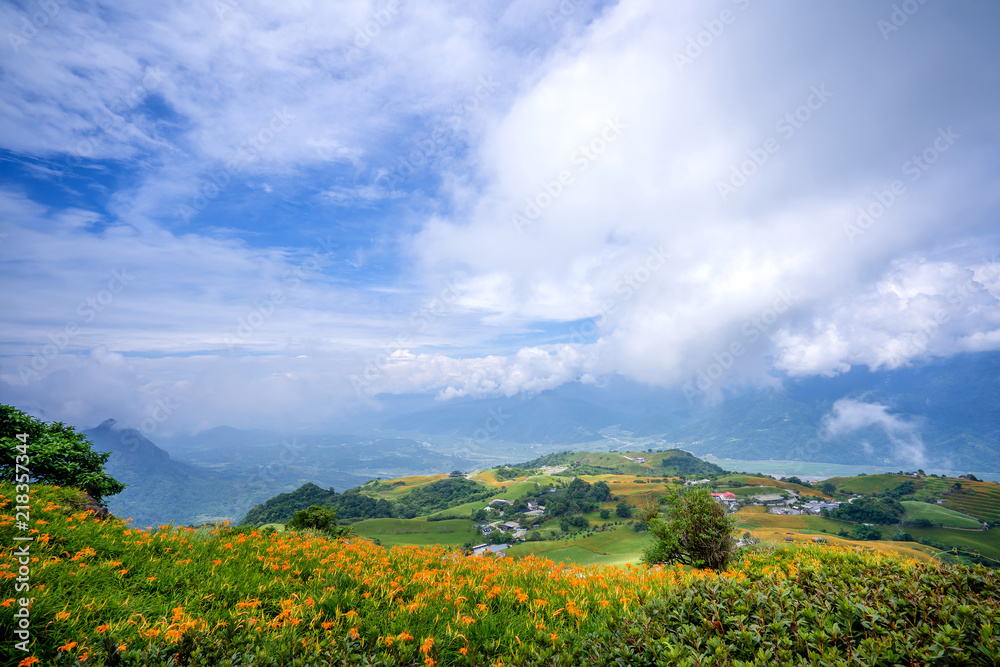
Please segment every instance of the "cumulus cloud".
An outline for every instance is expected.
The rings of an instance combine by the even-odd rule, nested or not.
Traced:
[[[442,387],[438,395],[441,400],[467,396],[480,397],[501,395],[510,396],[523,392],[538,392],[583,378],[593,366],[594,359],[589,345],[583,349],[567,344],[551,350],[535,347],[523,348],[510,356],[491,356],[472,358],[454,358],[439,354],[413,354],[408,350],[399,350],[390,355],[375,383],[365,383],[365,390],[372,395],[383,393],[405,393],[423,391],[428,387]]]
[[[888,41],[876,27],[886,8],[870,3],[825,3],[780,8],[761,3],[617,2],[402,3],[396,14],[371,1],[210,4],[178,2],[67,6],[0,68],[0,144],[31,179],[0,192],[6,335],[0,372],[9,394],[43,402],[19,369],[41,365],[38,387],[63,370],[78,388],[106,374],[109,396],[188,397],[187,421],[261,420],[269,395],[294,418],[330,413],[322,404],[354,400],[350,377],[365,377],[361,395],[428,391],[442,398],[528,392],[617,373],[651,384],[688,386],[713,397],[729,386],[773,384],[783,375],[838,374],[857,364],[886,369],[957,352],[1000,349],[1000,272],[996,271],[996,131],[995,7],[931,4]],[[96,415],[108,406],[80,391],[89,405],[64,409]],[[0,7],[6,25],[20,25],[21,9],[11,4]],[[123,290],[112,291],[113,270],[135,276]],[[735,18],[711,34],[722,6]],[[143,420],[146,399],[126,411]],[[925,66],[930,44],[937,64]]]
[[[966,267],[954,262],[909,261],[898,262],[888,274],[866,291],[853,298],[838,299],[826,313],[799,329],[783,328],[776,337],[776,366],[792,375],[831,374],[846,371],[853,365],[867,365],[871,370],[892,369],[908,365],[915,360],[949,356],[961,352],[1000,349],[1000,303],[991,284],[1000,270],[1000,261]]]
[[[821,434],[826,437],[840,437],[868,427],[879,427],[893,444],[895,457],[917,467],[922,467],[926,464],[925,449],[917,424],[898,415],[889,414],[887,406],[876,403],[871,403],[845,398],[834,403],[830,413],[825,416],[821,423]]]

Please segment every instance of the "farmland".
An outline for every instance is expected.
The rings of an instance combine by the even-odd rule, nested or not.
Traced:
[[[587,536],[575,544],[535,543],[523,546],[567,560],[617,563],[574,567],[531,554],[502,559],[466,557],[449,548],[409,546],[386,548],[362,539],[331,540],[311,532],[270,534],[224,526],[138,530],[115,518],[101,520],[79,507],[81,492],[35,484],[30,498],[37,539],[32,545],[30,624],[46,630],[34,634],[29,659],[6,641],[0,650],[4,664],[135,666],[201,665],[279,667],[318,667],[322,665],[531,665],[709,664],[718,650],[746,664],[871,663],[879,656],[894,655],[903,662],[925,664],[942,655],[949,664],[996,664],[995,648],[1000,639],[1000,572],[938,565],[832,542],[822,547],[780,545],[746,554],[720,574],[677,567],[625,567],[645,537],[623,528]],[[0,484],[0,576],[13,579],[13,486]],[[891,615],[904,601],[910,611],[891,625],[865,623],[866,618]],[[0,600],[0,622],[12,628],[17,599]],[[410,528],[418,524],[370,524],[390,534]],[[740,627],[749,617],[760,629],[750,636]],[[854,623],[844,617],[844,610],[864,610]],[[945,590],[954,595],[925,595],[926,590]],[[786,632],[794,618],[798,632]],[[837,624],[836,636],[824,631]]]

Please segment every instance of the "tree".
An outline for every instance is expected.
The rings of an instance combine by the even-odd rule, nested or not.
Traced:
[[[714,500],[707,489],[691,489],[681,493],[672,488],[668,490],[666,498],[666,519],[658,518],[659,510],[655,505],[644,510],[642,518],[655,538],[656,543],[644,552],[642,561],[650,565],[660,563],[681,563],[700,568],[709,568],[721,572],[729,562],[733,548],[732,534],[734,529],[733,519],[726,514],[725,508]]]
[[[859,524],[854,527],[851,533],[851,538],[858,540],[878,540],[882,539],[882,535],[880,531],[874,527],[864,524]]]
[[[623,518],[630,518],[632,515],[632,510],[630,505],[624,501],[622,501],[617,504],[616,509],[616,516]]]
[[[602,520],[608,520],[610,517],[610,510],[606,509],[601,509],[599,515]]]
[[[119,494],[126,486],[103,471],[104,465],[112,454],[92,451],[92,444],[85,436],[60,422],[46,423],[10,406],[0,404],[0,474],[4,480],[21,479],[24,473],[17,470],[17,463],[21,464],[30,471],[30,480],[40,483],[80,488],[101,505],[105,504],[104,497]],[[17,437],[19,433],[28,435],[23,441]]]
[[[819,486],[820,490],[825,494],[831,496],[836,492],[836,485],[828,481]]]
[[[338,528],[336,510],[329,506],[313,505],[307,509],[297,512],[286,525],[286,530],[299,530],[312,529],[328,533],[334,537],[340,537],[350,532],[350,527],[344,526]]]
[[[850,521],[885,525],[898,523],[905,513],[905,509],[899,501],[893,498],[871,497],[863,497],[852,502],[843,504],[831,513],[833,518]]]

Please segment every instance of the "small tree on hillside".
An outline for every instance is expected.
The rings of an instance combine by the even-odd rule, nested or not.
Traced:
[[[17,464],[21,464],[30,471],[30,481],[46,484],[75,487],[83,490],[102,506],[105,502],[103,497],[119,494],[126,486],[103,471],[110,454],[92,451],[90,440],[72,427],[58,422],[48,424],[10,406],[0,404],[0,475],[5,480],[19,479],[22,475],[17,469]],[[24,442],[16,436],[25,434]]]
[[[657,542],[643,553],[643,562],[650,565],[662,563],[679,563],[721,571],[728,564],[733,548],[732,534],[734,529],[733,520],[727,515],[723,506],[714,500],[707,489],[698,488],[679,493],[676,489],[669,489],[663,502],[666,506],[666,518],[658,518],[659,509],[655,506],[644,509],[643,518]]]
[[[298,511],[286,525],[287,530],[297,530],[312,529],[328,533],[334,537],[340,537],[350,532],[350,526],[337,526],[336,512],[333,508],[328,506],[313,505],[305,510]]]

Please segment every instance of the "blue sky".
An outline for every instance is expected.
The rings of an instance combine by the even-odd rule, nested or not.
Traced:
[[[49,418],[90,426],[110,416],[133,426],[153,416],[164,434],[228,425],[276,428],[329,426],[390,394],[423,393],[440,397],[515,395],[618,374],[650,385],[688,388],[713,401],[729,389],[777,385],[787,376],[834,375],[854,367],[893,368],[954,354],[1000,349],[1000,268],[997,10],[993,2],[823,2],[775,5],[751,0],[688,2],[545,0],[483,3],[354,1],[281,3],[223,0],[219,2],[7,3],[0,7],[0,268],[4,330],[0,343],[0,399]]]

